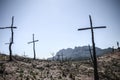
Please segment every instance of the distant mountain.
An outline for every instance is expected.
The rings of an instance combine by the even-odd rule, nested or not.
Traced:
[[[86,59],[90,58],[90,54],[89,47],[88,46],[85,46],[81,47],[75,47],[74,49],[70,48],[64,49],[59,50],[54,57],[54,59],[56,59],[57,61],[58,57],[57,55],[58,55],[62,55],[63,53],[63,60],[64,59],[70,59],[75,60]],[[96,47],[96,55],[99,56],[103,55],[104,54],[112,51],[112,48],[103,49]],[[60,56],[60,59],[62,59],[62,57]],[[49,58],[50,61],[52,58]],[[92,49],[92,47],[90,48]],[[93,50],[91,50],[91,51],[92,51]]]

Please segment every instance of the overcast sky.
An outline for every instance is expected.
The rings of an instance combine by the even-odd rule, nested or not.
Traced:
[[[95,36],[95,42],[97,47],[104,48],[115,46],[116,48],[116,41],[120,41],[120,0],[0,0],[0,27],[9,26],[11,25],[11,17],[13,16],[15,17],[14,26],[17,26],[17,29],[14,29],[14,43],[12,47],[13,51],[13,54],[23,55],[24,53],[30,57],[34,57],[33,56],[32,44],[28,44],[26,43],[32,40],[32,36],[33,32],[35,35],[35,39],[40,41],[36,43],[36,52],[37,58],[44,58],[51,57],[51,53],[55,53],[61,49],[72,48],[76,46],[82,46],[90,44],[91,46],[91,37],[90,30],[82,31],[77,31],[78,28],[90,27],[89,17],[89,13],[92,16],[93,26],[107,26],[107,28],[105,29],[99,29],[94,30]],[[8,43],[11,36],[10,29],[5,29],[7,30],[0,30],[0,51],[9,54],[8,45],[5,45],[5,43]]]

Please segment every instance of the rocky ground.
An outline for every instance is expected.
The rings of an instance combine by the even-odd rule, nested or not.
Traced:
[[[34,60],[29,58],[25,58],[16,56],[12,57],[14,58],[14,60],[10,62],[6,59],[8,59],[8,56],[2,55],[0,55],[0,80],[94,80],[93,69],[92,64],[90,60],[76,61],[66,61],[62,62],[56,61],[38,60]],[[98,58],[98,67],[100,80],[120,80],[120,52],[117,51],[113,53],[105,54],[105,55]]]

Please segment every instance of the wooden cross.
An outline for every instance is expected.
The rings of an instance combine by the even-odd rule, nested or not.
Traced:
[[[12,61],[12,51],[11,46],[12,48],[14,34],[13,29],[16,29],[18,27],[13,26],[14,20],[14,16],[12,16],[12,22],[10,27],[0,27],[0,29],[11,29],[11,39],[9,45],[10,58],[10,61]]]
[[[90,23],[90,27],[86,28],[84,28],[78,29],[78,31],[82,30],[86,30],[91,29],[92,40],[93,54],[93,63],[94,67],[93,65],[94,69],[94,80],[99,80],[98,70],[97,67],[98,67],[97,64],[96,52],[94,38],[94,33],[93,29],[106,28],[106,26],[93,27],[92,22],[91,16],[89,14]]]
[[[33,41],[29,42],[28,43],[28,44],[33,43],[33,47],[34,57],[34,61],[36,58],[35,47],[35,42],[38,42],[40,40],[34,40],[34,33],[33,35]]]
[[[24,51],[23,57],[26,58],[27,58],[27,56]]]

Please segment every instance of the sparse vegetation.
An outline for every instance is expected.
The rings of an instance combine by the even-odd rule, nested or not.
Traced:
[[[93,72],[93,68],[91,64],[90,60],[74,61],[64,61],[61,66],[61,63],[57,61],[55,61],[39,60],[35,60],[28,58],[18,57],[20,56],[15,57],[13,56],[14,61],[10,62],[1,62],[0,65],[0,80],[92,80],[94,79]],[[120,52],[113,53],[115,54],[109,53],[111,54],[106,54],[103,56],[99,57],[98,62],[98,68],[100,79],[101,80],[119,80],[120,78],[120,68],[119,70],[120,65],[120,61],[119,56],[120,58]],[[0,55],[2,56],[0,57],[4,56],[3,57],[7,55]]]

